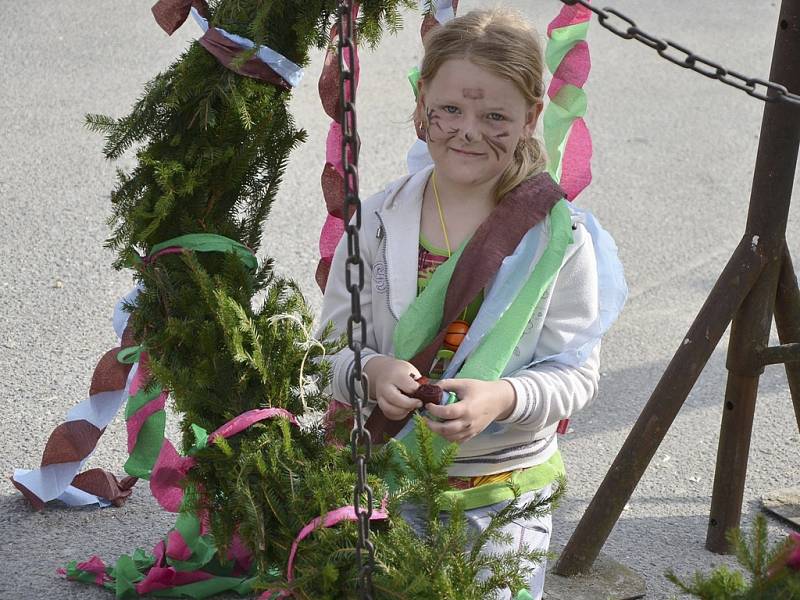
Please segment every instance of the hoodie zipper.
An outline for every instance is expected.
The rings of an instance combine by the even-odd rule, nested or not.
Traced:
[[[383,242],[382,255],[385,273],[386,283],[386,306],[389,313],[395,319],[396,323],[399,319],[392,309],[390,299],[389,268],[387,258],[388,232],[378,211],[374,211],[380,223],[380,226],[377,232],[376,237]]]

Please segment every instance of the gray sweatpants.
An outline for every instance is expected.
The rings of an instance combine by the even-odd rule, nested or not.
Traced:
[[[520,549],[523,544],[530,550],[548,551],[552,525],[551,515],[548,514],[541,518],[534,518],[510,523],[501,530],[510,535],[512,541],[508,543],[487,543],[483,550],[484,554],[494,554]],[[466,511],[467,524],[471,534],[476,534],[487,528],[492,515],[502,509],[509,501],[499,503]],[[401,515],[417,534],[421,535],[424,530],[425,514],[419,506],[406,504],[401,507]],[[536,600],[542,599],[546,567],[546,561],[542,561],[531,574],[528,580],[528,589],[532,597]],[[537,493],[547,496],[551,493],[551,486],[522,494],[519,500],[521,504],[529,502],[534,499]],[[507,588],[497,596],[497,600],[512,600],[512,591]],[[448,518],[445,512],[443,520]]]

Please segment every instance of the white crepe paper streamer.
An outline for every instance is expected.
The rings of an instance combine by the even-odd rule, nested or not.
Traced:
[[[85,458],[80,461],[47,465],[36,470],[15,469],[13,479],[27,489],[45,503],[56,499],[70,506],[83,506],[93,504],[98,504],[103,507],[111,505],[107,500],[74,487],[70,484],[94,452],[94,448]],[[132,366],[123,389],[98,393],[91,396],[73,407],[68,411],[64,422],[86,420],[101,430],[105,429],[114,418],[129,396],[130,385],[138,369],[138,362]],[[140,291],[138,285],[116,303],[112,322],[117,336],[121,338],[131,314],[124,307],[134,303]]]
[[[433,8],[434,16],[439,23],[443,24],[455,18],[455,10],[453,6],[452,0],[420,0],[419,6],[421,11],[426,11],[429,5]]]
[[[293,87],[298,86],[304,74],[302,68],[279,53],[266,46],[261,45],[258,49],[256,56],[263,62],[269,66]],[[225,37],[243,47],[250,48],[254,48],[255,44],[253,41],[235,34],[232,34],[221,28],[215,28]],[[195,20],[204,32],[208,30],[209,26],[208,21],[200,15],[196,9],[192,7],[191,12]]]

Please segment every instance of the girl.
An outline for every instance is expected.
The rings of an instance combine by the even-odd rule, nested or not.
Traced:
[[[432,431],[461,446],[449,473],[453,492],[463,500],[472,527],[479,531],[511,495],[507,483],[512,480],[523,490],[522,503],[543,492],[564,471],[555,436],[558,422],[586,406],[598,393],[600,337],[619,312],[626,291],[611,239],[590,216],[567,205],[562,192],[545,171],[546,159],[534,131],[543,107],[543,53],[534,34],[515,13],[495,10],[471,12],[431,31],[425,38],[415,119],[418,130],[423,132],[433,165],[395,181],[363,204],[360,243],[367,284],[361,294],[361,313],[367,321],[367,346],[362,353],[362,364],[371,384],[364,412],[374,442],[391,435],[402,439],[413,426],[411,415],[423,406],[413,395],[423,374],[457,397],[458,402],[426,405],[425,416]],[[323,303],[321,323],[334,322],[336,334],[344,332],[351,307],[345,280],[347,245],[344,238],[335,252]],[[515,547],[547,550],[552,525],[548,517],[517,523],[507,529]],[[349,407],[347,384],[353,364],[353,353],[347,348],[332,357],[332,399]],[[528,580],[532,597],[541,598],[545,566],[540,564]],[[413,524],[419,517],[411,506],[404,516]]]

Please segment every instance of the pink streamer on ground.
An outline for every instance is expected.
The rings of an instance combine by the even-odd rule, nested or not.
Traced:
[[[171,559],[181,561],[186,561],[192,556],[192,552],[179,532],[175,529],[169,531],[167,538],[165,550],[165,555]]]
[[[590,134],[584,120],[579,118],[574,121],[566,144],[562,160],[562,173],[560,185],[565,192],[568,200],[572,201],[588,186],[592,178],[591,166],[592,142]]]
[[[153,566],[148,572],[145,578],[135,586],[136,592],[141,595],[157,591],[207,580],[213,577],[211,574],[201,571],[178,571],[174,568],[170,566],[166,567],[157,567]]]
[[[106,566],[102,560],[98,556],[94,555],[89,559],[76,565],[77,569],[90,573],[95,574],[95,584],[101,586],[106,582],[111,580],[111,578],[106,572]]]
[[[551,21],[547,29],[547,36],[551,38],[552,30],[559,28],[574,25],[588,21],[591,17],[591,11],[581,5],[564,5],[556,18]]]

